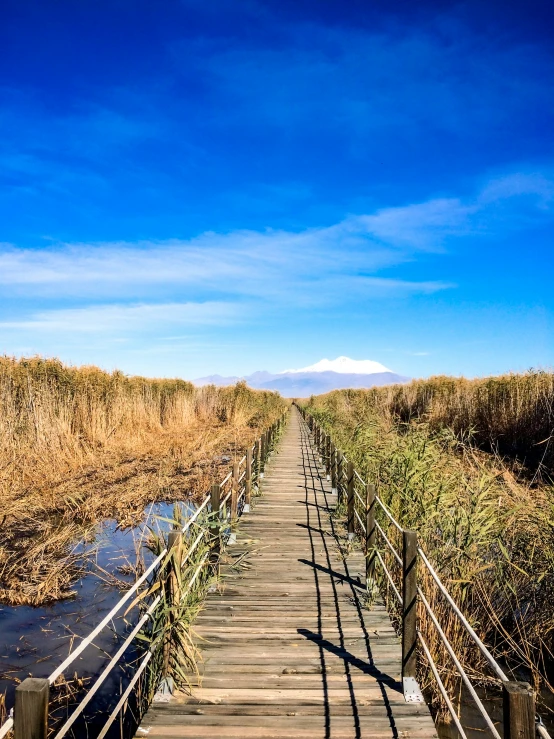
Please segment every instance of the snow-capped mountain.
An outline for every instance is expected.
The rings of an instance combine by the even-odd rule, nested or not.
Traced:
[[[300,369],[292,369],[286,370],[279,374],[315,372],[324,372],[328,371],[343,374],[372,374],[386,372],[392,372],[381,363],[370,360],[354,360],[345,356],[341,356],[334,360],[323,359],[313,365]]]
[[[217,375],[199,378],[193,382],[198,385],[214,384],[220,386],[233,384],[242,379],[251,387],[259,389],[278,390],[284,397],[306,397],[313,394],[322,394],[335,389],[356,388],[366,388],[408,382],[410,378],[400,376],[379,363],[371,360],[355,360],[342,356],[334,360],[323,359],[313,365],[304,368],[286,370],[275,374],[264,371],[259,371],[244,377],[224,377]]]

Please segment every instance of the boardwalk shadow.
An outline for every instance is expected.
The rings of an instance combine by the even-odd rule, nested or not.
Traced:
[[[331,576],[342,583],[346,583],[361,591],[366,591],[367,589],[366,585],[359,580],[359,578],[353,578],[330,568],[310,561],[302,558],[298,560],[301,563],[309,566]]]
[[[352,654],[343,648],[334,644],[320,635],[307,629],[299,628],[297,632],[320,647],[326,650],[360,671],[375,678],[380,683],[399,693],[403,692],[402,684],[392,676],[382,672],[375,666]]]

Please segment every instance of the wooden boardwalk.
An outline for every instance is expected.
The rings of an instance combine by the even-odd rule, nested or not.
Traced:
[[[343,527],[329,516],[336,501],[312,450],[307,431],[298,412],[293,410],[291,420],[265,474],[262,498],[258,498],[252,512],[242,517],[235,546],[229,549],[221,590],[209,594],[195,625],[203,655],[202,678],[191,694],[176,694],[169,703],[153,703],[135,736],[211,739],[346,739],[366,737],[436,737],[435,727],[425,704],[405,703],[400,682],[401,647],[382,602],[368,610],[364,607],[364,558],[359,551],[343,559]]]

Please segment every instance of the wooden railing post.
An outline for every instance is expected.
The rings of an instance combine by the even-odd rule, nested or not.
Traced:
[[[16,688],[15,695],[14,722],[14,739],[47,739],[48,730],[49,681],[45,679],[33,678],[27,678]]]
[[[331,480],[331,436],[326,434],[325,464],[326,462],[326,473],[327,481]]]
[[[267,433],[263,432],[260,439],[260,445],[259,468],[259,478],[263,480],[265,467],[266,445],[266,434]]]
[[[248,447],[246,455],[246,465],[245,488],[245,501],[243,511],[244,514],[250,512],[251,499],[252,485],[252,449]]]
[[[530,685],[525,682],[503,682],[503,711],[504,739],[534,739],[536,731],[535,724],[535,695]]]
[[[232,485],[231,490],[231,504],[230,508],[231,522],[231,526],[236,522],[238,515],[238,495],[239,465],[236,460],[233,465]]]
[[[257,478],[259,478],[261,470],[261,465],[260,461],[261,453],[261,440],[257,439],[255,443],[254,458],[254,468]]]
[[[402,611],[402,678],[415,678],[416,674],[417,612],[417,532],[408,530],[403,530],[403,568],[402,577],[403,587],[402,594],[403,598]]]
[[[220,484],[216,483],[211,485],[211,491],[210,495],[211,499],[211,504],[212,516],[211,527],[212,541],[211,546],[213,554],[213,559],[219,558],[221,547],[221,527],[220,523],[221,517],[220,513],[221,493],[221,488]]]
[[[337,505],[341,504],[342,498],[342,486],[343,464],[343,455],[339,450],[337,453]]]
[[[332,493],[337,494],[337,454],[336,449],[334,444],[332,442],[331,449],[331,475]]]
[[[355,535],[355,512],[354,514],[355,506],[354,483],[354,465],[350,460],[347,465],[347,515],[348,537],[349,541],[353,539]]]
[[[178,590],[177,581],[176,568],[178,565],[175,558],[175,549],[182,534],[180,530],[173,530],[168,533],[168,550],[170,555],[167,561],[167,569],[165,573],[165,581],[166,599],[165,608],[167,608],[168,618],[168,628],[165,629],[164,639],[163,660],[163,668],[162,677],[172,690],[173,686],[169,684],[171,680],[169,673],[170,671],[170,658],[172,645],[173,631],[173,624],[176,617],[175,608]]]
[[[367,591],[370,595],[373,592],[375,580],[375,561],[376,557],[375,550],[376,538],[375,515],[375,486],[369,482],[366,486],[366,519],[365,523],[366,529],[365,554],[366,558],[366,579]]]

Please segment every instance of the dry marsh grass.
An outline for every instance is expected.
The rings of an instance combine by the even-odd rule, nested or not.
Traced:
[[[162,380],[128,377],[119,372],[106,373],[95,367],[67,367],[57,360],[0,358],[0,602],[36,605],[68,596],[82,557],[71,549],[100,519],[115,518],[122,527],[138,522],[148,502],[181,500],[198,496],[218,470],[223,452],[232,458],[252,442],[261,427],[273,421],[283,411],[284,401],[275,393],[251,390],[242,384],[229,388],[198,387],[181,380]]]
[[[548,392],[552,378],[537,375],[476,382],[473,388],[465,381],[455,381],[431,380],[427,391],[422,381],[413,387],[337,391],[310,399],[306,408],[326,427],[366,479],[375,480],[380,495],[404,528],[416,529],[423,549],[485,643],[492,647],[496,656],[538,686],[551,690],[554,645],[554,620],[551,607],[554,597],[554,489],[544,481],[540,484],[511,463],[505,464],[499,456],[482,451],[466,429],[478,417],[480,438],[490,441],[511,430],[521,449],[530,448],[532,443],[516,436],[525,432],[524,418],[533,419],[531,430],[538,439],[547,428],[551,397]],[[421,567],[422,586],[458,655],[471,674],[484,684],[494,684],[479,654]],[[420,611],[422,630],[440,664],[442,677],[454,687],[456,682],[450,661],[424,611]],[[474,405],[484,393],[489,405],[480,412]],[[457,417],[457,408],[465,408],[468,415]],[[493,397],[498,399],[499,413],[495,415]],[[513,407],[515,417],[510,420],[508,408]],[[510,388],[518,397],[509,399]],[[491,427],[484,425],[490,415]],[[453,408],[447,407],[452,397]]]
[[[428,423],[431,430],[448,428],[462,439],[471,438],[474,443],[489,451],[517,460],[537,477],[553,468],[554,462],[554,373],[530,369],[526,374],[511,374],[475,380],[439,376],[406,384],[370,389],[368,398],[382,414],[389,414],[393,419],[408,423],[413,420]]]

